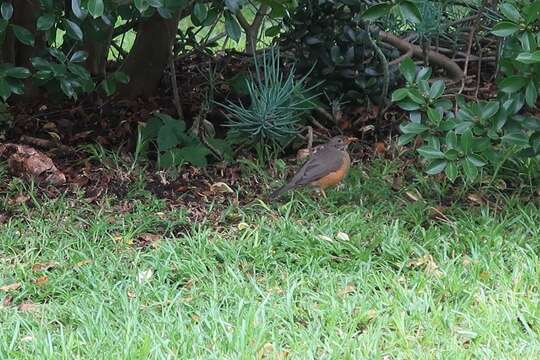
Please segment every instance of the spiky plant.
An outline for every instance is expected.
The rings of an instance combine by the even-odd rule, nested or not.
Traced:
[[[228,112],[229,125],[233,136],[245,143],[271,145],[281,149],[298,131],[302,113],[313,108],[313,102],[317,96],[313,94],[314,90],[318,85],[310,87],[305,86],[306,76],[300,79],[296,79],[294,65],[286,74],[282,73],[279,50],[272,48],[263,54],[261,67],[255,56],[255,75],[251,74],[250,80],[246,81],[250,102],[249,107],[241,103],[237,104],[230,101],[226,104],[221,104]]]

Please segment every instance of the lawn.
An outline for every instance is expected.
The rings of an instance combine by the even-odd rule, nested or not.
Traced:
[[[434,199],[414,201],[402,191],[394,191],[388,177],[394,170],[393,164],[382,161],[354,169],[341,190],[328,192],[328,198],[319,200],[308,192],[296,192],[276,205],[257,200],[239,208],[232,206],[222,212],[219,222],[188,224],[184,209],[171,210],[137,183],[130,187],[127,197],[132,207],[127,210],[114,196],[103,199],[98,206],[86,203],[83,199],[67,197],[45,200],[31,186],[14,179],[1,199],[0,204],[11,209],[13,216],[0,227],[0,354],[1,359],[285,359],[402,359],[535,358],[540,351],[540,226],[539,206],[511,197],[477,206],[462,200],[445,208],[443,220],[433,217]],[[24,207],[7,204],[20,193],[31,195]],[[138,248],[141,237],[147,246]]]

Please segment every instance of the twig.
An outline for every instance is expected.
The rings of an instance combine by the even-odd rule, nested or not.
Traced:
[[[370,42],[378,56],[383,68],[383,86],[381,94],[383,110],[378,112],[377,120],[379,124],[382,117],[383,111],[387,110],[388,99],[387,99],[389,87],[390,78],[389,71],[389,64],[387,59],[383,52],[377,44],[371,35],[370,29],[368,27],[367,31],[368,37]],[[408,49],[411,51],[413,49]]]
[[[173,96],[173,100],[179,119],[184,119],[184,115],[180,100],[178,89],[178,85],[177,81],[175,65],[174,58],[171,53],[169,63],[171,80]]]
[[[479,56],[477,74],[477,82],[475,92],[475,98],[478,98],[479,89],[480,89],[481,78],[482,60],[482,56],[483,54],[482,49],[483,48],[479,47]]]
[[[312,143],[313,145],[313,129],[311,126],[307,126],[308,130],[308,148],[309,156],[311,157],[313,154]]]
[[[480,16],[483,11],[484,6],[484,2],[479,10],[478,10],[474,21],[471,27],[468,40],[467,50],[466,54],[467,54],[464,66],[464,71],[463,69],[464,76],[462,79],[460,90],[459,89],[458,94],[462,93],[465,86],[465,79],[467,75],[470,55],[471,55],[472,45],[477,26],[480,19]]]

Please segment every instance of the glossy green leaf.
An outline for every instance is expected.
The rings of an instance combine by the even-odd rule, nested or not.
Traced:
[[[510,76],[503,79],[499,84],[499,86],[500,90],[504,92],[509,94],[514,93],[520,90],[524,87],[525,87],[529,80],[525,77],[517,75],[513,75],[515,76]]]
[[[5,75],[8,77],[19,79],[25,79],[30,77],[31,75],[30,71],[26,68],[22,67],[10,67],[5,70]]]
[[[86,51],[78,50],[80,51],[76,51],[72,56],[71,55],[70,62],[78,63],[86,61],[88,54]]]
[[[443,80],[437,80],[432,84],[430,89],[429,96],[432,99],[436,99],[440,97],[444,92],[445,88],[445,84]]]
[[[455,162],[449,162],[446,167],[445,169],[445,173],[448,179],[452,182],[454,182],[456,179],[458,175],[458,168]]]
[[[463,166],[463,170],[466,177],[469,182],[473,182],[476,178],[478,175],[478,169],[470,160],[466,159],[465,159],[462,164]]]
[[[443,159],[445,158],[445,154],[440,150],[434,147],[430,146],[423,146],[417,149],[417,150],[420,155],[426,159]]]
[[[422,21],[422,17],[420,12],[416,4],[412,1],[411,1],[406,0],[401,2],[399,6],[401,11],[405,18],[412,22],[413,23],[419,23]]]
[[[0,78],[0,98],[1,98],[5,101],[9,98],[11,94],[11,90],[9,85],[6,79],[4,78]]]
[[[197,2],[194,4],[193,11],[193,15],[201,24],[207,18],[208,12],[208,10],[207,5],[201,2]]]
[[[429,129],[428,127],[420,123],[408,123],[404,125],[400,125],[400,129],[403,134],[413,134],[417,135],[422,133]]]
[[[471,153],[472,149],[473,137],[472,131],[469,129],[462,133],[460,140],[460,144],[461,148],[465,154],[467,154]]]
[[[0,13],[3,19],[8,20],[10,20],[13,15],[13,7],[10,1],[3,1],[0,6]]]
[[[104,12],[104,4],[103,0],[88,0],[87,6],[88,12],[94,17],[92,18],[97,18],[103,16]]]
[[[408,94],[409,92],[407,88],[401,88],[394,91],[391,98],[392,102],[397,102],[402,100],[408,97]]]
[[[225,29],[227,34],[230,38],[236,42],[240,40],[242,32],[241,28],[237,21],[235,17],[230,14],[229,12],[225,12]]]
[[[14,34],[17,39],[22,43],[29,46],[34,46],[35,42],[34,36],[30,31],[23,27],[16,25],[11,25]]]
[[[438,110],[431,107],[428,107],[426,111],[426,112],[428,116],[429,120],[435,124],[439,124],[441,121],[443,117],[443,114]]]
[[[407,81],[407,82],[411,83],[415,80],[416,72],[416,66],[414,62],[411,58],[405,58],[400,64],[400,71]]]
[[[524,20],[519,11],[515,6],[509,3],[505,2],[500,6],[500,10],[503,15],[509,20],[515,23],[519,23]]]
[[[481,158],[476,155],[471,154],[466,157],[467,160],[471,162],[474,166],[478,167],[482,167],[486,165],[486,164]]]
[[[449,163],[445,160],[440,159],[431,162],[427,165],[426,172],[427,174],[432,175],[436,175],[444,171],[448,164]]]
[[[535,51],[533,52],[523,52],[519,54],[516,58],[516,60],[522,63],[527,64],[540,63],[540,51]]]
[[[83,41],[83,33],[81,29],[78,24],[68,19],[63,19],[63,23],[65,27],[67,35],[73,39],[79,41]]]
[[[378,3],[380,4],[373,5],[368,8],[361,16],[364,20],[373,21],[378,19],[389,14],[389,13],[392,8],[392,4],[390,3]]]
[[[54,15],[52,14],[44,14],[37,19],[37,30],[41,31],[45,31],[49,30],[54,26],[56,19]]]
[[[519,32],[519,25],[515,23],[508,21],[501,21],[494,26],[492,30],[492,33],[497,36],[502,37],[506,37],[515,34],[518,30]]]
[[[525,95],[525,99],[528,106],[532,108],[536,107],[537,97],[538,99],[538,94],[537,89],[533,81],[529,81],[526,88]]]

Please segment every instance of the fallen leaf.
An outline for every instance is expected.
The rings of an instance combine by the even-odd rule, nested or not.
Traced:
[[[54,185],[63,185],[66,181],[66,176],[54,164],[51,158],[29,146],[9,143],[5,144],[0,144],[0,156],[7,158],[9,170],[16,176],[31,178],[35,178],[41,181]]]
[[[19,194],[9,200],[8,203],[13,206],[22,204],[27,202],[30,198],[30,197],[24,194],[20,193]]]
[[[371,320],[377,317],[377,310],[373,309],[369,309],[367,315],[369,320]]]
[[[191,317],[192,321],[197,322],[201,321],[200,320],[200,317],[198,315],[194,314],[192,314]]]
[[[237,225],[237,229],[241,231],[249,228],[250,227],[249,224],[245,223],[246,222],[242,222]]]
[[[376,142],[374,145],[374,153],[378,155],[382,155],[385,154],[386,150],[386,146],[385,143],[381,142]]]
[[[141,285],[142,284],[146,282],[152,277],[154,272],[152,269],[150,269],[143,271],[139,272],[138,277],[138,281]]]
[[[47,275],[43,275],[33,280],[33,283],[38,286],[42,286],[43,285],[47,282],[48,282],[49,278]]]
[[[13,283],[11,284],[0,286],[0,291],[6,292],[13,291],[14,291],[20,288],[21,286],[21,284],[19,283]]]
[[[28,342],[33,340],[34,339],[33,336],[29,335],[22,337],[21,340],[23,342]]]
[[[338,232],[336,236],[337,239],[340,240],[345,241],[349,241],[350,239],[349,235],[343,232]]]
[[[216,182],[210,186],[210,191],[216,193],[234,193],[230,186],[223,182]]]
[[[87,259],[80,261],[73,265],[73,268],[80,268],[80,267],[88,265],[92,263],[92,260],[88,259]]]
[[[49,270],[57,266],[59,264],[53,261],[49,261],[51,262],[39,263],[37,263],[32,266],[32,271],[36,272],[40,272]]]
[[[319,235],[318,237],[319,239],[325,241],[332,242],[335,241],[331,238],[325,235]]]
[[[135,293],[131,291],[127,291],[127,296],[129,299],[133,299],[137,296],[136,295]]]
[[[436,276],[441,276],[442,272],[440,271],[438,266],[433,258],[432,254],[427,254],[414,260],[409,261],[408,264],[409,267],[418,268],[424,268],[427,273],[432,274]]]
[[[467,196],[467,198],[468,200],[478,205],[482,205],[485,204],[485,201],[480,194],[472,193]]]
[[[158,247],[158,244],[161,239],[161,235],[157,234],[146,233],[144,234],[139,235],[136,241],[136,245],[141,248],[144,248],[150,246],[155,249]]]
[[[265,343],[258,352],[257,357],[259,359],[267,358],[269,354],[270,354],[274,352],[274,348],[273,344],[268,342],[269,343]]]
[[[26,302],[19,305],[19,310],[23,312],[30,312],[37,311],[39,307],[39,305],[30,302]]]
[[[356,291],[356,287],[355,285],[350,283],[351,284],[348,284],[343,288],[339,290],[338,295],[341,297],[347,295]]]
[[[405,193],[409,199],[415,202],[416,202],[422,199],[422,195],[416,189],[413,191],[409,191],[405,192]]]

